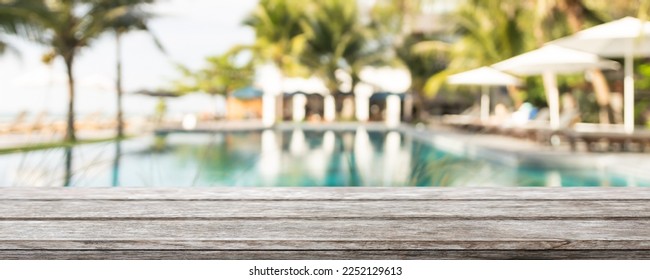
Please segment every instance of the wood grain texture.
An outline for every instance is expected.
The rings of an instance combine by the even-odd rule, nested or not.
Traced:
[[[4,251],[2,257],[8,260],[83,260],[87,259],[100,260],[203,260],[316,260],[324,259],[329,260],[421,260],[432,259],[436,260],[477,259],[520,260],[524,259],[543,260],[600,260],[605,259],[628,260],[650,260],[650,251],[646,250],[570,250],[560,251],[538,250],[439,250],[432,251],[428,250],[392,250],[378,251],[356,250],[336,250],[332,251],[310,250],[291,251],[289,250],[269,251],[219,251],[207,250],[185,251],[178,250],[156,251],[129,250],[125,251],[118,250],[104,251],[76,251],[72,250],[54,251],[32,250],[34,251]]]
[[[173,200],[169,201],[133,200],[120,201],[110,200],[94,200],[90,201],[76,200],[21,201],[0,201],[0,220],[93,220],[106,219],[137,220],[230,219],[277,219],[281,218],[302,219],[328,218],[333,219],[392,219],[407,218],[430,219],[521,219],[551,220],[572,219],[650,219],[650,203],[643,200],[555,200],[547,201],[525,200],[504,200],[500,201],[480,200],[426,200],[404,201],[395,200],[359,201],[335,200],[331,201],[257,200],[237,200],[211,201],[193,200],[185,201]]]
[[[650,259],[650,190],[642,188],[585,188],[567,189],[533,188],[277,188],[196,189],[0,189],[0,259],[459,259],[487,258],[493,259]]]
[[[0,188],[0,200],[65,200],[69,199],[84,200],[104,199],[127,200],[300,200],[314,200],[318,201],[337,200],[452,200],[456,199],[465,200],[487,200],[496,199],[519,200],[612,200],[619,199],[642,200],[650,200],[650,188],[553,188],[531,187],[500,187],[424,188],[402,187],[395,188],[377,187],[331,188],[261,188],[255,187],[219,188],[70,188]]]

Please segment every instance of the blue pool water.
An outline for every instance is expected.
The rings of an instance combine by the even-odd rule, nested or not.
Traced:
[[[147,137],[107,143],[82,145],[72,148],[54,149],[0,156],[0,186],[68,186],[89,187],[95,186],[164,187],[309,186],[437,186],[603,186],[650,185],[650,183],[628,176],[593,170],[560,170],[537,168],[517,168],[486,161],[465,159],[453,156],[411,136],[395,132],[359,130],[346,132],[294,130],[272,130],[253,132],[202,134],[172,134],[163,138]]]

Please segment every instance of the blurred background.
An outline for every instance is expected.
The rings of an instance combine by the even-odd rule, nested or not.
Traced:
[[[510,174],[502,180],[488,180],[485,185],[644,185],[631,179],[622,179],[588,164],[588,170],[575,173],[570,163],[555,171],[558,150],[567,154],[577,151],[644,152],[650,142],[650,39],[650,0],[621,1],[593,0],[249,0],[233,1],[183,0],[0,0],[0,155],[0,166],[6,166],[9,178],[28,178],[0,183],[6,185],[54,174],[48,170],[64,166],[55,176],[62,185],[93,184],[84,168],[102,163],[102,180],[119,186],[120,161],[139,166],[163,164],[154,156],[186,147],[198,162],[182,179],[194,185],[240,184],[218,181],[234,171],[227,168],[201,182],[201,166],[225,160],[224,151],[211,158],[207,152],[223,146],[225,150],[244,148],[247,152],[228,160],[241,163],[236,174],[290,173],[286,179],[269,179],[268,185],[285,185],[300,181],[308,185],[391,185],[396,180],[360,181],[363,169],[369,179],[374,169],[392,170],[395,158],[406,162],[396,175],[400,185],[458,185],[466,169],[478,166],[472,155],[452,156],[449,151],[462,145],[493,145],[534,155],[539,151],[549,152],[532,161],[534,169],[490,169],[501,158],[490,153],[479,166],[488,174]],[[545,52],[560,39],[575,38],[587,30],[613,25],[611,45],[639,45],[626,60],[624,53]],[[413,148],[435,137],[412,141],[410,132],[387,133],[405,123],[414,124],[407,127],[437,135],[449,133],[451,139],[425,153]],[[318,163],[319,180],[296,180],[308,146],[327,156],[327,161],[310,154],[309,158]],[[166,145],[166,134],[229,131],[223,140],[186,137],[175,148]],[[509,68],[510,63],[539,50],[537,65],[529,64],[520,69]],[[44,162],[51,148],[61,148],[53,163],[26,171],[23,164]],[[281,163],[284,158],[298,158],[292,170],[265,170]],[[105,143],[89,150],[99,154],[88,159],[81,154],[86,148],[73,145]],[[456,165],[463,167],[453,172],[454,181],[438,171]],[[132,184],[152,185],[133,174],[125,173]],[[386,166],[370,168],[373,158],[382,159]],[[383,131],[377,134],[357,129],[357,125]],[[127,139],[128,156],[119,142]],[[266,157],[253,157],[266,147]],[[539,69],[554,62],[552,71]],[[231,129],[248,135],[240,138]],[[337,174],[351,174],[340,181]],[[321,132],[304,134],[303,129]],[[579,158],[589,164],[590,156]]]
[[[182,1],[161,0],[157,1],[104,1],[112,9],[124,4],[141,15],[146,31],[134,24],[121,33],[122,86],[125,96],[123,105],[126,116],[143,116],[155,114],[158,99],[131,94],[140,90],[166,90],[181,94],[200,93],[168,103],[168,113],[209,112],[218,115],[225,111],[225,100],[200,95],[228,95],[237,88],[224,86],[224,82],[254,85],[254,81],[240,81],[239,75],[216,73],[216,69],[231,67],[230,71],[245,71],[248,77],[263,65],[274,64],[287,77],[318,77],[329,90],[351,91],[349,83],[357,83],[364,67],[388,67],[405,71],[409,77],[404,91],[413,95],[414,119],[423,121],[432,116],[461,112],[476,103],[475,87],[448,87],[444,82],[448,75],[497,62],[539,47],[545,43],[595,25],[628,16],[646,19],[648,12],[648,1],[560,0],[497,1],[401,0],[321,1],[264,1],[244,0],[237,3],[201,0]],[[1,34],[5,52],[0,58],[0,92],[3,100],[0,104],[0,118],[8,122],[20,112],[44,112],[62,118],[67,112],[67,78],[64,60],[53,47],[52,26],[29,31],[12,26],[11,6],[23,6],[25,10],[54,2],[70,3],[77,17],[84,16],[84,7],[98,1],[3,1],[5,23]],[[101,113],[107,117],[116,114],[116,41],[107,16],[100,31],[93,31],[75,50],[74,72],[77,87],[76,113],[81,116]],[[582,74],[560,77],[562,92],[574,92],[582,105],[583,120],[603,123],[602,110],[609,110],[608,122],[620,122],[616,108],[608,108],[611,99],[621,92],[621,71],[605,72],[610,91],[593,95],[589,77]],[[525,101],[542,108],[546,105],[541,77],[531,77],[518,91],[502,89],[499,101],[514,109]],[[646,58],[636,63],[638,100],[636,119],[646,124],[648,76],[642,74],[650,71]],[[33,16],[23,20],[39,25]],[[46,7],[52,12],[59,12],[56,7]],[[333,75],[340,69],[347,75]],[[222,75],[222,81],[213,77]]]

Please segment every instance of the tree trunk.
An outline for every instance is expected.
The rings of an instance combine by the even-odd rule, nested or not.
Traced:
[[[120,179],[119,181],[120,175],[120,168],[121,148],[121,140],[118,139],[115,144],[115,157],[113,162],[112,175],[112,187],[116,187],[120,186]]]
[[[609,86],[606,79],[604,75],[600,69],[595,69],[592,73],[592,84],[595,93],[597,97],[598,104],[600,108],[600,114],[599,112],[600,119],[600,123],[605,124],[610,124],[610,109],[609,111],[611,95],[610,91]]]
[[[516,86],[511,85],[506,87],[509,95],[513,101],[515,109],[518,109],[523,103],[523,99],[519,90]]]
[[[281,91],[278,95],[276,99],[276,111],[275,113],[276,121],[284,122],[285,118],[284,109],[285,111],[284,104],[284,89],[285,71],[286,66],[282,59],[284,55],[281,55],[273,60],[273,62],[278,69],[280,73],[280,85]]]
[[[413,115],[413,117],[414,121],[421,122],[425,120],[427,118],[426,113],[425,103],[425,99],[422,95],[422,92],[418,90],[413,90],[413,107],[415,111]]]
[[[611,96],[609,87],[606,80],[601,70],[594,70],[591,72],[592,78],[592,83],[596,96],[597,103],[599,104],[599,122],[602,124],[609,124],[611,119],[609,105]]]
[[[122,105],[122,98],[123,94],[122,83],[122,70],[121,47],[121,40],[122,32],[116,31],[116,80],[117,102],[117,138],[124,138],[124,125]]]
[[[63,186],[66,187],[70,187],[71,185],[73,173],[72,172],[72,166],[73,148],[71,147],[67,147],[64,149],[65,155],[65,162],[64,171]]]
[[[281,91],[278,95],[276,99],[276,120],[283,123],[285,114],[284,113],[285,108],[284,107],[284,94],[285,94],[284,90],[284,86],[285,74],[281,71],[280,79]]]
[[[69,97],[67,119],[66,132],[64,140],[70,142],[76,142],[75,127],[74,128],[75,121],[74,107],[75,91],[75,86],[73,72],[73,68],[74,58],[71,54],[70,56],[64,58],[66,66],[68,78],[68,93]]]
[[[605,124],[609,124],[611,118],[609,109],[610,105],[611,95],[609,86],[605,77],[600,69],[596,69],[592,71],[592,84],[600,110],[599,115],[600,123]],[[584,7],[581,1],[577,0],[563,0],[558,3],[560,9],[566,12],[569,26],[574,33],[578,32],[582,29],[584,22]]]

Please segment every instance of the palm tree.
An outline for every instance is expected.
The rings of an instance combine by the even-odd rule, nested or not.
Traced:
[[[5,6],[8,6],[4,2],[0,2],[0,55],[4,53],[9,47],[9,44],[3,36],[3,32],[5,34],[10,33],[10,31],[14,25],[13,22],[13,16],[6,10]]]
[[[360,21],[358,8],[355,1],[337,0],[323,0],[315,3],[312,11],[303,23],[303,30],[306,36],[306,47],[301,56],[301,61],[323,79],[331,93],[336,94],[339,90],[339,82],[335,74],[338,69],[346,69],[358,82],[358,72],[368,56],[368,43],[372,40],[369,31]]]
[[[3,37],[3,33],[10,33],[6,30],[10,28],[10,24],[6,22],[5,15],[0,14],[0,55],[4,53],[8,48],[9,50],[9,45],[5,38]]]
[[[112,20],[108,25],[115,35],[116,47],[116,80],[117,102],[117,137],[120,138],[124,137],[124,125],[122,99],[123,93],[122,78],[122,50],[121,43],[123,35],[131,31],[135,30],[148,32],[152,37],[158,49],[165,52],[159,40],[150,31],[147,22],[152,16],[141,8],[142,6],[155,2],[155,0],[114,0],[110,1],[102,2],[102,8],[113,12]]]
[[[384,36],[384,32],[379,27],[379,25],[370,18],[368,21],[361,20],[357,20],[356,28],[343,54],[343,60],[345,64],[344,70],[351,76],[351,87],[353,91],[355,87],[361,80],[360,75],[363,68],[367,66],[378,66],[390,64],[393,62],[390,55],[392,50],[390,41]]]
[[[432,95],[427,90],[427,84],[431,78],[440,75],[448,68],[448,54],[446,50],[440,50],[431,45],[442,45],[441,41],[435,36],[427,36],[423,34],[412,34],[403,38],[401,44],[394,47],[397,58],[401,64],[405,66],[409,71],[411,78],[411,85],[410,89],[414,100],[413,104],[416,112],[415,119],[422,119],[425,111],[425,100]],[[429,45],[426,51],[420,49],[425,44]]]
[[[251,63],[237,63],[240,50],[235,48],[221,55],[207,58],[207,65],[202,70],[194,71],[180,65],[178,69],[182,72],[184,77],[174,83],[175,91],[182,93],[204,92],[213,95],[227,95],[236,89],[248,86],[253,82],[253,67]]]
[[[401,65],[407,68],[411,76],[411,93],[414,98],[413,103],[417,113],[416,118],[422,118],[421,114],[425,111],[424,104],[425,100],[432,95],[428,93],[438,90],[426,90],[428,82],[432,76],[439,77],[444,73],[448,63],[450,44],[442,40],[441,34],[426,34],[417,30],[415,23],[416,17],[422,13],[423,4],[428,4],[432,0],[378,0],[370,12],[371,25],[381,36],[379,41],[391,47],[388,63]]]
[[[257,63],[272,63],[281,71],[282,75],[299,76],[306,76],[306,70],[300,63],[298,58],[304,47],[305,43],[305,38],[301,28],[301,24],[308,1],[298,0],[260,0],[254,11],[245,20],[243,24],[253,29],[255,33],[255,43],[251,46],[241,47],[251,49]],[[276,106],[276,118],[283,111],[282,106],[283,102],[277,102]]]
[[[244,20],[244,25],[251,27],[255,33],[255,41],[253,45],[248,47],[254,51],[255,59],[262,63],[271,62],[285,73],[292,74],[302,71],[299,64],[298,55],[304,47],[305,38],[301,26],[307,6],[307,1],[299,0],[261,0],[258,4],[253,12]]]
[[[531,23],[533,27],[536,43],[540,45],[548,41],[577,32],[581,30],[588,25],[596,24],[604,22],[603,13],[591,8],[585,1],[577,0],[533,0],[532,5],[534,12]],[[601,70],[596,69],[591,72],[592,76],[592,83],[600,109],[599,117],[601,123],[610,123],[611,114],[609,106],[609,101],[611,98],[610,90],[606,79]],[[608,1],[607,8],[611,10],[612,1]],[[614,10],[620,11],[620,7]]]
[[[392,34],[392,41],[397,43],[393,46],[398,60],[410,70],[412,82],[411,88],[414,98],[414,104],[417,112],[422,113],[424,109],[424,100],[436,94],[445,82],[446,78],[449,74],[477,67],[491,64],[521,53],[529,49],[528,38],[524,28],[519,22],[525,9],[513,1],[485,0],[468,0],[459,5],[456,11],[440,16],[454,23],[455,29],[450,32],[453,34],[439,33],[426,34],[413,29],[413,16],[420,12],[421,5],[425,4],[426,0],[384,0],[384,8],[375,10],[377,21],[381,23],[391,9],[394,13],[403,15],[393,15],[394,19],[388,21],[389,26],[383,28]],[[509,91],[517,104],[523,101],[513,87]]]
[[[9,44],[3,36],[2,37],[3,33],[10,33],[6,30],[10,28],[10,24],[6,22],[4,16],[0,14],[0,56],[4,53],[10,48]]]
[[[450,65],[451,71],[465,70],[495,63],[523,53],[533,48],[527,29],[522,23],[525,19],[527,9],[517,1],[505,2],[494,0],[483,1],[475,0],[470,0],[460,7],[457,13],[460,27],[457,31],[462,38],[453,45],[452,52],[453,61]],[[517,108],[523,102],[523,98],[515,87],[509,87],[508,91]]]
[[[91,44],[93,40],[109,29],[112,18],[120,15],[118,9],[107,9],[103,1],[69,0],[21,0],[6,4],[30,24],[43,31],[38,37],[34,38],[36,41],[52,48],[52,54],[57,57],[61,57],[65,63],[68,80],[68,107],[65,140],[72,142],[76,141],[75,129],[74,125],[75,121],[75,92],[74,63],[80,51]]]
[[[10,50],[18,53],[18,50],[14,49],[9,43],[4,35],[19,35],[32,38],[39,31],[35,29],[29,23],[24,16],[25,10],[16,8],[16,1],[0,0],[0,55]],[[30,5],[22,4],[22,6],[28,7]]]

